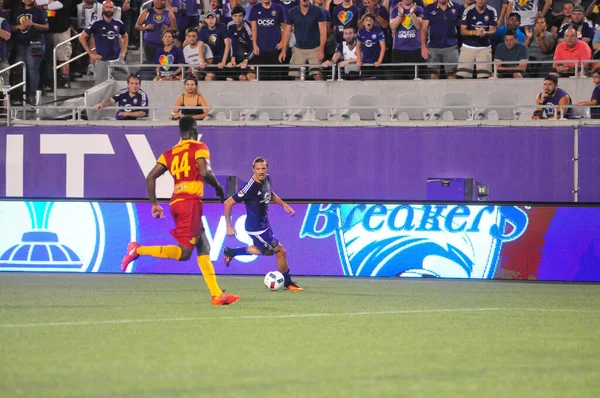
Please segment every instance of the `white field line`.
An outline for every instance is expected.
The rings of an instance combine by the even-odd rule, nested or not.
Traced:
[[[164,322],[177,322],[213,320],[242,320],[265,319],[282,319],[328,317],[361,316],[392,315],[413,314],[467,312],[475,312],[498,311],[503,310],[500,308],[458,308],[456,309],[407,310],[372,312],[323,313],[296,314],[276,315],[221,316],[203,317],[173,318],[128,319],[95,321],[53,322],[47,323],[2,324],[0,324],[0,329],[17,328],[51,327],[64,326],[98,325],[113,324],[122,324]]]

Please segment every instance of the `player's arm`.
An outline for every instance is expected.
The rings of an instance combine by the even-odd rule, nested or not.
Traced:
[[[94,110],[98,110],[105,107],[113,104],[117,102],[113,99],[115,98],[110,97],[97,104],[94,106]]]
[[[289,214],[294,217],[295,212],[292,208],[279,197],[276,193],[272,192],[271,193],[271,202],[283,206],[284,210]]]
[[[563,96],[559,101],[557,110],[556,115],[556,119],[560,119],[563,118],[563,110],[565,114],[568,112],[569,108],[563,108],[563,106],[570,106],[571,104],[571,100],[569,96]]]
[[[235,236],[236,232],[233,226],[231,220],[232,208],[237,202],[232,198],[234,197],[230,197],[225,201],[224,206],[224,214],[226,222],[226,232],[228,236]]]
[[[149,199],[152,206],[152,213],[153,217],[158,218],[164,218],[163,210],[158,204],[156,193],[156,180],[166,172],[168,168],[163,164],[157,162],[149,173],[146,178],[146,182]]]
[[[215,176],[213,172],[208,159],[204,158],[198,158],[196,161],[198,169],[200,173],[204,179],[204,181],[214,188],[216,192],[216,195],[220,197],[223,202],[224,200],[224,190],[222,186],[218,181]]]

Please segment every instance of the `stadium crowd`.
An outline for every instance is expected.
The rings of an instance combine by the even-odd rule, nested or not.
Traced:
[[[344,79],[414,79],[415,67],[397,64],[406,63],[424,65],[415,72],[422,78],[489,78],[494,74],[492,62],[496,62],[498,78],[544,77],[549,73],[562,77],[575,74],[575,64],[566,60],[590,61],[600,58],[600,10],[596,0],[581,3],[563,0],[465,0],[464,4],[447,0],[249,0],[245,4],[235,0],[154,0],[143,3],[139,0],[107,0],[101,4],[93,0],[0,0],[0,70],[17,61],[27,64],[27,98],[31,100],[37,89],[53,89],[52,57],[55,45],[83,31],[79,40],[60,47],[56,53],[58,64],[67,61],[75,54],[86,52],[90,55],[62,68],[57,79],[59,87],[68,88],[71,80],[85,74],[94,74],[96,84],[108,79],[108,65],[113,63],[115,76],[124,81],[131,71],[117,68],[127,60],[127,50],[139,46],[139,35],[143,35],[143,62],[160,66],[141,68],[137,73],[144,80],[181,80],[190,75],[199,80],[253,80],[257,78],[257,65],[268,65],[273,67],[259,67],[260,80],[301,79],[300,72],[283,64],[307,64],[306,79],[332,78],[332,65],[339,65]],[[589,73],[594,68],[594,62],[584,64]],[[6,83],[10,77],[4,72],[0,77]],[[19,73],[13,73],[12,82],[18,81]],[[534,61],[551,61],[541,65]]]

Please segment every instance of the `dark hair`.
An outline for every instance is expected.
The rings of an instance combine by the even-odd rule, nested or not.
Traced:
[[[552,74],[548,74],[544,79],[545,80],[552,81],[556,86],[558,83],[558,77]]]
[[[349,24],[349,25],[344,26],[344,30],[348,29],[352,29],[354,33],[357,33],[357,27]]]
[[[188,74],[184,79],[184,84],[189,80],[193,80],[196,85],[198,84],[198,80],[191,74]]]
[[[511,29],[507,29],[506,34],[505,32],[505,36],[512,36],[516,37],[517,36],[515,30]]]
[[[261,157],[258,157],[254,159],[253,164],[253,170],[254,168],[256,163],[259,163],[264,162],[268,169],[268,163],[265,158]]]
[[[600,75],[600,67],[596,68],[595,68],[592,73],[592,74],[596,74]]]
[[[511,12],[508,17],[509,18],[514,16],[515,18],[516,16],[519,21],[520,22],[521,22],[521,18],[520,14],[519,14],[515,12]]]
[[[197,123],[195,119],[189,116],[183,116],[179,121],[179,126],[180,134],[181,138],[197,138]]]
[[[132,74],[134,73],[130,74],[127,78],[127,83],[131,82],[130,81],[130,79],[136,79],[140,81],[140,85],[141,83],[141,79],[139,75],[137,74]]]
[[[198,32],[196,28],[192,27],[191,27],[187,29],[186,30],[186,35],[193,32],[194,33],[198,34]]]
[[[164,38],[165,34],[169,33],[174,38],[175,38],[175,34],[169,30],[164,30],[166,31],[163,31],[161,35],[161,39]]]
[[[239,6],[235,6],[231,12],[232,17],[233,15],[241,13],[244,17],[246,14],[246,13],[245,9],[241,6],[237,5]]]

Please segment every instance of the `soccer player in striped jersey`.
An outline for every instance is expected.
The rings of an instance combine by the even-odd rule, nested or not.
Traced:
[[[239,300],[240,296],[224,293],[218,286],[213,266],[210,260],[210,246],[202,224],[202,201],[205,182],[214,187],[217,195],[224,199],[224,189],[217,180],[210,166],[210,156],[208,147],[202,142],[197,141],[198,136],[196,120],[187,116],[180,119],[179,124],[181,141],[172,148],[164,152],[146,178],[149,197],[152,205],[152,215],[156,218],[164,218],[163,210],[158,203],[156,195],[156,180],[168,170],[174,179],[174,190],[170,203],[170,210],[175,223],[175,229],[170,232],[177,241],[179,245],[161,246],[142,246],[135,242],[130,243],[121,266],[122,271],[125,271],[130,263],[140,256],[146,256],[183,261],[190,259],[195,246],[198,255],[197,260],[200,269],[211,294],[213,305],[229,305]]]
[[[225,201],[224,212],[228,236],[235,236],[236,232],[231,221],[232,206],[243,201],[246,207],[247,215],[245,223],[246,231],[253,241],[254,245],[246,247],[231,248],[227,247],[224,249],[225,263],[227,267],[234,257],[240,255],[265,255],[269,256],[275,254],[277,261],[278,270],[282,273],[285,279],[284,285],[287,290],[300,291],[305,290],[292,281],[287,261],[285,249],[273,234],[268,218],[268,209],[271,202],[282,206],[290,216],[294,216],[294,210],[271,190],[271,179],[267,173],[268,169],[267,161],[261,157],[257,157],[253,163],[253,176],[248,182],[243,189]]]

